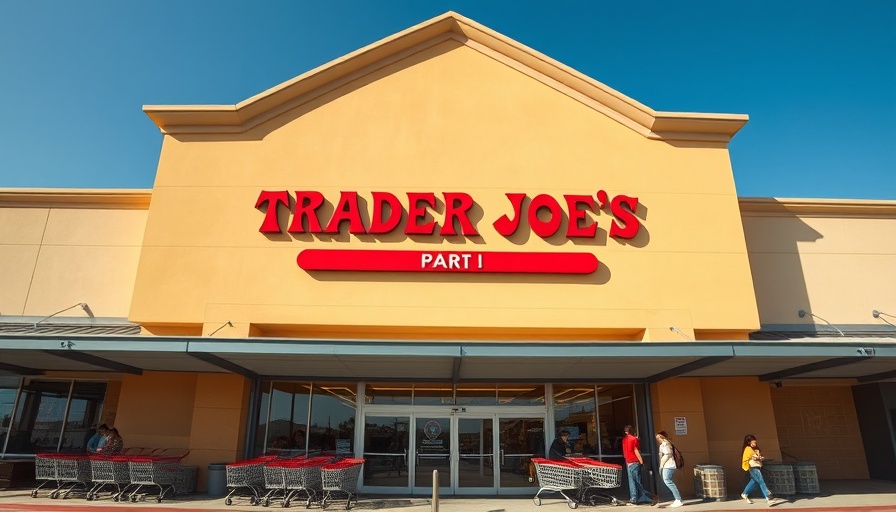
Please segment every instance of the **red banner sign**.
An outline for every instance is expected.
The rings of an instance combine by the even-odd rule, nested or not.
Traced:
[[[548,253],[516,252],[449,251],[374,250],[307,249],[300,252],[297,258],[298,266],[307,271],[441,272],[474,273],[529,273],[584,274],[593,273],[598,267],[598,259],[592,253]]]

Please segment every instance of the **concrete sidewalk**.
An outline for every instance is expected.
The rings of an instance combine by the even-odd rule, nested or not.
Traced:
[[[237,499],[232,506],[226,506],[222,498],[212,498],[199,494],[167,499],[160,503],[151,498],[138,503],[116,503],[107,498],[89,502],[82,497],[52,500],[46,497],[30,498],[30,490],[0,491],[0,511],[25,511],[100,512],[126,510],[132,512],[166,512],[190,510],[228,512],[266,510],[260,506],[250,506],[247,500]],[[868,480],[853,481],[821,481],[822,494],[814,496],[801,495],[793,496],[772,508],[776,510],[825,511],[896,511],[896,482]],[[559,494],[542,494],[542,503],[537,507],[530,497],[442,497],[439,502],[438,512],[560,512],[571,509]],[[375,510],[383,512],[433,512],[430,497],[362,495],[353,510]],[[699,499],[686,499],[682,510],[695,512],[702,511],[708,512],[764,510],[768,509],[764,499],[754,499],[752,506],[735,495],[727,501],[706,501]],[[579,504],[577,510],[593,511],[654,510],[651,506],[629,507]],[[345,510],[345,501],[337,500],[328,505],[327,510]],[[291,509],[305,509],[304,502],[297,500],[290,505]],[[281,508],[281,504],[275,501],[269,508]],[[664,508],[668,503],[659,503],[658,508]],[[316,503],[311,508],[320,508]]]

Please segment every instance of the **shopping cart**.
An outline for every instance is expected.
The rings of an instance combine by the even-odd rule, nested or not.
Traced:
[[[183,454],[178,456],[134,456],[128,458],[128,464],[131,484],[127,489],[133,488],[126,498],[122,498],[122,502],[126,499],[134,502],[145,499],[146,493],[139,492],[146,486],[156,486],[160,491],[155,500],[160,503],[170,490],[172,496],[176,494],[176,484],[179,478],[180,461],[187,455]]]
[[[540,494],[545,491],[559,492],[565,499],[569,508],[574,509],[579,505],[576,499],[567,495],[567,491],[575,491],[571,494],[577,497],[581,491],[584,471],[580,465],[567,461],[551,460],[540,458],[533,458],[531,462],[535,463],[536,473],[540,487],[533,500],[537,507],[541,505]]]
[[[101,455],[91,455],[89,458],[91,473],[91,479],[94,484],[87,494],[87,500],[91,501],[95,499],[99,499],[102,491],[108,486],[114,486],[115,490],[110,497],[115,501],[119,501],[122,494],[122,489],[127,487],[130,482],[130,475],[128,461],[128,457],[120,455],[107,456]]]
[[[611,489],[621,487],[622,465],[601,462],[585,457],[570,458],[566,459],[581,467],[582,475],[581,487],[577,501],[592,505],[596,505],[599,500],[605,501],[614,506],[620,505],[619,499],[609,493],[597,491],[588,496],[588,491],[595,489]]]
[[[227,486],[230,490],[225,499],[225,504],[229,506],[233,504],[233,498],[241,496],[238,492],[247,492],[250,504],[253,505],[260,503],[262,494],[265,488],[264,469],[265,464],[274,460],[277,456],[269,455],[259,457],[235,463],[225,465]]]
[[[86,454],[59,454],[55,455],[56,477],[59,486],[56,491],[50,494],[50,498],[60,498],[64,499],[76,489],[87,491],[91,478],[91,473],[90,462]]]
[[[55,488],[51,485],[48,490],[52,487],[52,491],[48,494],[53,497],[60,487],[56,470],[56,463],[57,453],[40,453],[35,455],[35,479],[41,482],[31,493],[31,498],[36,498],[41,488],[51,483],[55,484]]]
[[[302,482],[301,468],[307,465],[312,467],[318,472],[321,465],[330,461],[329,457],[308,457],[303,455],[295,458],[276,459],[267,463],[264,467],[264,484],[268,492],[261,498],[261,504],[266,507],[274,500],[283,499],[283,507],[288,506],[289,500],[293,499],[297,494],[306,489],[298,487]],[[309,504],[311,500],[310,493],[305,492],[309,495]]]
[[[325,493],[321,501],[321,509],[326,508],[328,502],[341,492],[347,495],[345,509],[350,510],[352,499],[357,503],[357,487],[359,476],[365,460],[361,459],[346,458],[330,464],[324,465],[321,469],[322,488]]]

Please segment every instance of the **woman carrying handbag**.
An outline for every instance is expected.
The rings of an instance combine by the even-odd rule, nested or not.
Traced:
[[[741,496],[746,501],[751,504],[753,503],[748,495],[758,486],[767,501],[769,507],[780,503],[771,494],[768,489],[764,480],[761,470],[763,457],[760,450],[757,445],[757,440],[755,436],[751,435],[746,435],[743,444],[742,467],[748,474],[749,480]]]

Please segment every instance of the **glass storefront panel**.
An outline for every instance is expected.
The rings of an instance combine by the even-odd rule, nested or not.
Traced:
[[[503,418],[499,420],[500,464],[500,487],[535,487],[535,466],[530,460],[534,457],[540,457],[544,455],[545,440],[544,435],[544,419],[540,417],[528,418]]]
[[[408,460],[410,416],[397,417],[393,416],[368,416],[365,421],[364,429],[364,452],[365,466],[363,474],[364,485],[369,486],[405,488],[409,486]]]
[[[413,391],[413,384],[409,383],[381,382],[368,382],[365,387],[365,404],[390,405],[409,405],[412,403]]]
[[[95,428],[99,423],[106,393],[107,383],[101,382],[80,381],[74,383],[68,413],[63,434],[62,451],[83,453],[86,449],[87,442],[95,432]]]
[[[270,398],[272,383],[266,382],[260,386],[261,390],[258,406],[258,415],[255,427],[255,437],[253,446],[255,455],[259,455],[266,452],[267,442],[266,444],[267,427],[269,415],[270,402]]]
[[[624,435],[624,426],[629,425],[638,426],[638,419],[636,415],[636,403],[635,386],[630,384],[600,386],[598,390],[598,406],[600,449],[602,458],[617,459],[609,461],[618,463],[622,458],[622,439]],[[651,451],[643,449],[642,453]]]
[[[497,405],[497,391],[496,384],[492,383],[485,383],[481,384],[473,383],[463,383],[456,386],[456,405],[483,406],[490,406]]]
[[[308,450],[348,456],[352,456],[354,452],[354,442],[357,383],[321,383],[315,385],[313,389],[310,426],[308,432]]]
[[[302,452],[306,449],[308,417],[311,386],[305,383],[279,382],[273,382],[270,398],[270,413],[268,421],[265,451],[274,450],[291,450],[297,454]]]
[[[505,406],[545,406],[544,385],[527,383],[525,384],[508,384],[502,383],[497,385],[498,405]]]
[[[414,396],[413,403],[415,406],[426,405],[452,405],[454,402],[453,387],[451,383],[419,383],[414,385]]]
[[[13,409],[21,380],[19,377],[0,377],[0,450],[6,443],[6,439],[12,419]]]
[[[558,436],[560,431],[565,430],[571,432],[568,441],[571,452],[575,454],[586,455],[597,455],[598,453],[595,442],[597,438],[597,428],[595,392],[596,388],[593,384],[572,385],[566,384],[559,384],[554,386],[554,409],[555,427],[554,438]]]
[[[69,394],[72,385],[71,381],[53,381],[33,380],[25,383],[17,405],[6,453],[19,454],[30,454],[42,452],[56,452],[58,448]]]

